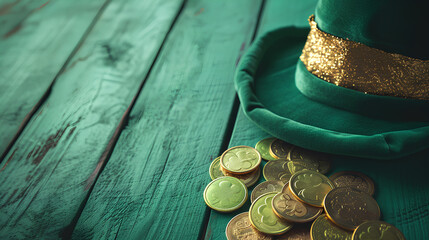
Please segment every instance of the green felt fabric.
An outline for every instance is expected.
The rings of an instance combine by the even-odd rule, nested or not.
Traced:
[[[382,219],[398,227],[408,239],[429,239],[429,181],[426,175],[429,168],[429,150],[425,149],[429,142],[429,123],[422,121],[407,121],[402,118],[392,120],[383,116],[374,117],[328,105],[305,96],[300,91],[295,83],[296,77],[304,78],[305,71],[297,71],[297,63],[309,29],[286,27],[270,32],[255,41],[240,63],[235,79],[235,85],[244,111],[248,118],[261,128],[272,135],[291,143],[305,148],[334,154],[333,166],[335,171],[350,170],[363,172],[374,180],[377,190],[375,198],[379,202],[382,213]],[[333,85],[339,95],[342,90],[353,91]],[[337,101],[342,101],[341,96]]]
[[[237,90],[243,107],[247,116],[258,125],[272,135],[278,137],[298,146],[329,153],[374,159],[390,159],[408,155],[420,151],[429,146],[429,122],[419,121],[392,120],[386,117],[378,118],[360,114],[356,112],[347,111],[312,100],[302,94],[295,85],[295,73],[299,77],[304,77],[305,71],[296,71],[297,62],[307,35],[308,30],[288,27],[268,33],[255,42],[240,64],[235,80]],[[347,93],[351,90],[330,84],[330,88],[334,88],[339,92],[331,95],[346,108],[347,104],[341,97],[341,92]]]
[[[427,34],[427,12],[429,8],[429,1],[419,1],[413,0],[409,1],[399,0],[363,0],[355,1],[319,0],[315,12],[315,19],[320,29],[336,36],[349,39],[376,48],[389,52],[397,53],[408,56],[421,59],[429,59],[429,34]]]
[[[394,97],[366,94],[362,92],[337,86],[322,80],[309,72],[303,63],[299,59],[297,66],[295,81],[297,87],[303,95],[311,99],[331,106],[371,117],[386,119],[390,121],[412,121],[429,122],[429,101],[425,100],[409,99]]]

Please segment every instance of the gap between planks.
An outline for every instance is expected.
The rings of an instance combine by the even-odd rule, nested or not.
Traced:
[[[220,150],[217,156],[220,156],[228,147],[232,136],[240,105],[239,99],[237,94],[235,94],[233,105],[224,135]],[[211,209],[207,206],[204,215],[204,219],[197,239],[203,239],[205,238],[211,213]],[[250,44],[252,44],[256,37],[258,33],[261,19],[263,11],[265,6],[266,0],[262,0],[258,14],[257,19],[254,30],[253,29],[253,34],[251,38]],[[238,67],[239,62],[241,58],[236,62]]]
[[[128,125],[129,116],[145,84],[151,73],[154,66],[157,61],[160,54],[170,33],[174,27],[186,4],[187,0],[183,0],[179,10],[176,15],[165,36],[146,75],[143,79],[136,93],[128,107],[124,113],[117,127],[114,132],[97,164],[96,168],[88,179],[86,183],[85,190],[88,190],[87,194],[85,198],[82,202],[75,216],[70,224],[62,230],[60,237],[63,239],[71,239],[74,230],[80,217],[91,194],[99,176],[102,172],[105,166],[110,158],[123,129]],[[108,0],[109,2],[112,0]]]
[[[39,100],[32,108],[29,113],[27,113],[25,117],[21,123],[16,133],[11,140],[7,146],[4,151],[0,156],[0,165],[4,159],[9,153],[9,152],[25,128],[30,121],[43,104],[48,98],[55,83],[57,79],[66,69],[71,60],[75,55],[85,41],[89,34],[92,30],[98,20],[103,13],[107,6],[110,4],[111,0],[106,0],[99,10],[89,26],[80,39],[58,72],[55,76],[50,84]],[[43,5],[35,10],[31,11],[31,13],[40,9],[46,5],[49,1]],[[11,156],[7,161],[5,165],[6,166],[11,158]]]

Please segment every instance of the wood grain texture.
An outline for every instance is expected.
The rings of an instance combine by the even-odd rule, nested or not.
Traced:
[[[28,119],[27,114],[30,114],[49,88],[54,79],[82,38],[106,0],[87,1],[83,0],[71,1],[61,1],[17,0],[3,3],[0,8],[0,22],[5,23],[0,25],[0,127],[0,160],[19,129],[21,124],[25,124]]]
[[[51,1],[47,0],[4,0],[0,2],[0,41],[14,34],[21,29],[24,21],[33,14],[41,9],[47,5]]]
[[[259,36],[264,33],[279,27],[288,26],[300,26],[304,27],[308,25],[307,18],[313,13],[315,5],[317,1],[303,1],[298,3],[293,0],[270,0],[265,3],[264,10],[262,14],[260,26],[258,30],[258,34]],[[233,132],[229,145],[231,147],[241,145],[245,145],[254,147],[259,140],[260,140],[270,136],[259,128],[247,118],[240,107],[236,120]],[[233,217],[242,212],[248,211],[250,206],[250,197],[245,205],[235,212],[226,214],[211,210],[210,217],[207,227],[205,239],[226,239],[225,230],[228,223]],[[299,12],[302,16],[296,16]],[[260,181],[260,183],[264,177],[262,175]],[[253,190],[253,186],[248,190]],[[249,191],[249,197],[251,192]]]
[[[210,0],[189,0],[186,5],[172,32],[131,113],[129,125],[122,133],[113,153],[97,182],[74,231],[73,239],[197,239],[202,230],[204,217],[207,211],[202,195],[205,186],[210,180],[208,173],[210,162],[219,155],[235,97],[235,92],[232,80],[237,62],[253,35],[261,3],[257,0],[214,1]]]
[[[18,239],[22,238],[41,239],[58,238],[63,228],[70,223],[78,211],[103,163],[99,161],[122,117],[146,76],[172,24],[182,5],[182,0],[144,0],[116,1],[110,3],[79,50],[56,81],[48,98],[31,120],[7,156],[0,169],[0,239]],[[34,86],[45,76],[33,73],[32,78]],[[36,59],[41,57],[36,54],[29,57]],[[41,45],[40,51],[46,50]],[[70,44],[67,40],[64,44]]]

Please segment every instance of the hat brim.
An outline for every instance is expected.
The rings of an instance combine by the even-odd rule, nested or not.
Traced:
[[[375,159],[390,159],[405,156],[422,150],[428,147],[429,137],[429,121],[404,121],[373,117],[330,106],[313,100],[303,95],[295,84],[295,78],[306,70],[299,58],[307,37],[309,29],[303,28],[288,27],[275,30],[264,35],[255,42],[241,61],[235,79],[235,85],[245,114],[255,123],[264,130],[272,135],[288,142],[308,149],[335,154]],[[330,84],[336,88],[341,87]]]

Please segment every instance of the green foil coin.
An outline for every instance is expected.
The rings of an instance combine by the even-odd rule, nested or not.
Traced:
[[[339,227],[329,220],[327,216],[325,215],[321,215],[312,224],[310,232],[312,240],[334,240],[332,239],[341,240],[351,240],[352,238],[352,232],[348,231],[345,230]]]
[[[264,178],[268,181],[281,181],[285,184],[289,182],[289,180],[292,175],[289,170],[287,164],[290,161],[283,159],[279,159],[275,161],[271,161],[266,164],[265,165],[263,169],[263,174]]]
[[[255,149],[251,147],[247,146],[237,146],[227,149],[221,156],[220,163],[222,168],[227,171],[236,174],[245,174],[253,171],[257,169],[261,162],[261,156],[259,152]]]
[[[267,138],[258,142],[255,147],[259,152],[264,160],[271,161],[277,160],[277,159],[271,156],[269,150],[270,152],[270,146],[273,141],[277,139],[275,138]]]
[[[377,239],[400,240],[405,240],[405,238],[401,231],[394,226],[385,222],[379,221],[366,221],[358,226],[355,230],[353,234],[352,240],[358,240]]]
[[[326,195],[334,188],[334,184],[330,180],[329,178],[322,174],[314,171],[308,170],[303,170],[296,173],[290,178],[289,187],[293,195],[299,200],[310,205],[317,207],[323,207],[323,201]]]
[[[224,176],[223,172],[221,171],[220,164],[220,157],[216,157],[218,158],[214,159],[210,166],[209,171],[210,176],[212,180],[215,180],[216,178]]]
[[[274,214],[272,207],[272,198],[278,193],[266,193],[255,200],[252,204],[249,210],[249,216],[251,224],[259,231],[266,234],[275,235],[280,235],[286,232],[292,228],[293,224],[282,220]]]
[[[224,176],[216,179],[209,183],[205,189],[203,194],[205,203],[211,208],[218,211],[223,212],[230,212],[239,209],[246,201],[248,197],[248,192],[246,187],[242,181],[234,177]]]

